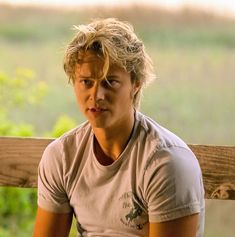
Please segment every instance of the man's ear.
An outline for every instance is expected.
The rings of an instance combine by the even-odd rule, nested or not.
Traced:
[[[132,70],[131,75],[131,81],[133,84],[134,85],[133,90],[133,95],[135,96],[138,91],[140,90],[142,85],[140,81],[138,80],[136,80],[136,75]]]
[[[134,91],[134,95],[136,95],[136,94],[141,88],[141,83],[138,81],[137,80],[134,84],[134,89],[133,89]]]

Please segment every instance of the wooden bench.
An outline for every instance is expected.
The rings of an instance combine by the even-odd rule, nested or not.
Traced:
[[[0,186],[5,186],[31,188],[37,187],[37,168],[44,149],[54,139],[36,138],[0,137]],[[189,145],[190,147],[196,155],[198,159],[202,170],[205,189],[207,199],[220,199],[235,200],[235,146],[222,146],[200,145]]]

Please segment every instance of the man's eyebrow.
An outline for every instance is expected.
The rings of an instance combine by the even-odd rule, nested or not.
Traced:
[[[80,77],[78,78],[83,78],[90,79],[92,77],[88,75],[89,76],[85,75],[80,75],[82,74],[78,75]]]
[[[118,78],[120,76],[116,75],[114,75],[110,74],[112,75],[108,75],[105,77],[110,78]]]

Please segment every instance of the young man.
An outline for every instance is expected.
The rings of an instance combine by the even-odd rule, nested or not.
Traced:
[[[34,237],[68,237],[73,213],[77,220],[78,233],[82,236],[137,237],[135,236],[154,237],[202,237],[204,221],[204,192],[200,167],[196,158],[190,149],[181,139],[146,116],[137,111],[142,88],[153,76],[151,61],[145,51],[143,43],[139,40],[128,23],[122,22],[115,19],[105,19],[76,27],[77,33],[75,37],[68,46],[64,61],[64,69],[73,85],[78,104],[81,111],[87,119],[85,123],[60,137],[53,142],[46,148],[39,166],[38,187],[38,209],[35,226]]]

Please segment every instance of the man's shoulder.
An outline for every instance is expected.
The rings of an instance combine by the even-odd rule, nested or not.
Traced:
[[[87,121],[79,126],[73,129],[72,129],[50,143],[46,148],[43,154],[43,160],[46,160],[46,162],[57,163],[61,165],[64,164],[65,167],[70,167],[71,164],[74,160],[76,158],[81,157],[77,160],[80,161],[84,152],[85,148],[89,148],[89,146],[91,143],[89,138],[91,137],[92,131],[91,127]]]
[[[155,120],[139,112],[138,111],[136,117],[139,122],[141,129],[145,134],[147,136],[149,141],[154,142],[158,148],[173,147],[182,147],[188,149],[189,149],[185,142],[178,136],[173,132],[169,130],[161,125]]]
[[[49,146],[52,148],[55,147],[53,148],[59,147],[63,149],[63,148],[72,146],[76,144],[78,145],[82,141],[90,136],[92,129],[89,123],[87,121],[68,131],[59,137],[54,140]]]
[[[144,155],[145,153],[147,158],[146,160],[145,171],[151,167],[153,168],[153,172],[155,172],[156,166],[155,168],[156,163],[154,161],[158,160],[158,165],[168,163],[168,167],[175,169],[179,167],[179,169],[188,165],[192,167],[192,162],[195,162],[195,166],[198,166],[197,161],[195,156],[191,150],[185,142],[175,134],[169,130],[160,125],[152,119],[142,114],[139,114],[140,124],[141,129],[139,134],[141,143],[142,145],[145,140],[144,147]]]
[[[87,120],[86,122],[85,122],[74,128],[68,131],[58,138],[61,142],[63,142],[68,139],[75,139],[76,137],[80,137],[85,135],[83,134],[90,133],[92,129],[91,130],[91,126]]]

